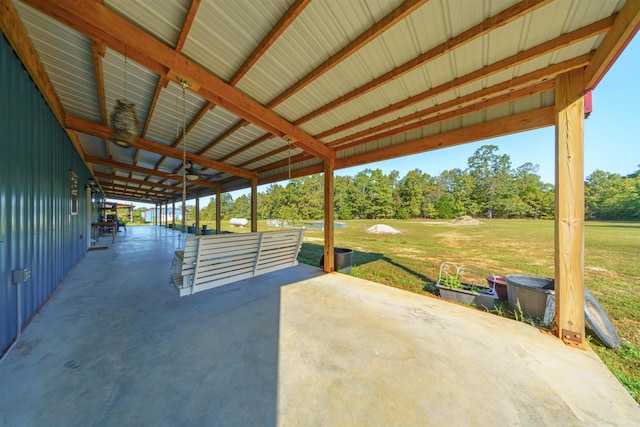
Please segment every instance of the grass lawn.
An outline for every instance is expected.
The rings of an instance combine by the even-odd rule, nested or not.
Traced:
[[[441,262],[448,261],[478,268],[497,275],[521,273],[554,277],[554,221],[526,220],[499,220],[481,221],[479,225],[455,225],[429,220],[392,220],[388,221],[354,220],[347,222],[347,228],[335,228],[335,246],[354,250],[352,275],[418,293],[431,297]],[[640,259],[640,223],[587,222],[585,228],[585,285],[597,298],[614,324],[623,342],[621,349],[612,350],[600,345],[595,337],[587,331],[591,347],[640,404]],[[323,231],[308,231],[298,260],[307,264],[318,265],[323,251]],[[369,234],[365,230],[375,224],[386,224],[402,232],[394,235]],[[260,222],[259,230],[267,230],[266,222]]]

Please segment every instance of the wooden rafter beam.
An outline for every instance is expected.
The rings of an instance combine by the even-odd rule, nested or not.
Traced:
[[[302,124],[357,97],[361,96],[430,62],[488,33],[497,27],[505,25],[551,2],[551,0],[524,0],[516,4],[472,27],[460,34],[395,68],[364,85],[340,97],[320,108],[294,121],[296,125]]]
[[[225,131],[224,133],[217,137],[210,143],[197,152],[198,155],[203,155],[213,148],[218,144],[234,133],[240,128],[249,124],[249,122],[245,120],[241,120],[236,123],[230,128]],[[224,161],[223,159],[219,161]]]
[[[414,113],[344,137],[333,141],[327,144],[338,152],[379,139],[405,133],[412,130],[440,122],[521,98],[526,97],[539,92],[553,89],[555,76],[562,73],[578,68],[583,67],[588,63],[593,54],[586,54],[518,77],[452,100],[442,104],[423,110]],[[286,160],[278,160],[255,170],[259,173],[285,166]],[[293,158],[294,163],[312,159],[308,154],[303,153]],[[260,158],[267,158],[280,153],[283,149],[277,149],[265,154]],[[256,161],[242,163],[239,167],[245,167]]]
[[[266,51],[299,15],[310,2],[312,0],[296,0],[290,7],[268,34],[256,48],[234,75],[229,82],[229,86],[235,86],[241,79]],[[248,120],[240,120],[235,124],[200,150],[197,154],[203,155],[241,128],[249,124]],[[220,161],[226,161],[221,158]]]
[[[319,66],[317,67],[276,98],[267,104],[267,108],[272,108],[278,105],[287,99],[349,57],[373,40],[405,18],[429,0],[406,0],[396,8],[379,21],[366,30]],[[538,0],[541,1],[549,1],[547,0]]]
[[[288,150],[288,146],[283,146],[269,152],[263,154],[257,157],[253,158],[241,163],[242,166],[238,166],[244,168],[250,165],[261,161],[265,159],[281,153]],[[309,159],[314,157],[311,156],[304,156]],[[282,160],[277,163],[283,162]]]
[[[536,85],[517,90],[483,101],[479,97],[477,103],[458,108],[450,109],[457,104],[454,100],[442,105],[415,114],[411,117],[402,117],[388,124],[379,125],[378,129],[372,128],[336,141],[335,147],[338,152],[384,138],[392,136],[461,116],[482,109],[489,108],[527,96],[553,89],[556,84],[552,79]],[[288,165],[288,159],[276,161],[257,169],[256,172],[261,173]],[[291,163],[294,164],[312,159],[307,153],[302,153],[291,158]],[[284,150],[276,150],[266,153],[265,157],[277,154]],[[283,174],[279,174],[275,180],[282,180]],[[419,117],[418,121],[408,124],[403,123],[414,120]],[[404,124],[403,126],[394,129],[392,125]],[[440,113],[439,107],[443,108],[444,112]],[[428,118],[428,114],[435,114]],[[422,113],[426,117],[421,117]],[[447,148],[443,146],[438,148]]]
[[[171,145],[171,147],[175,147],[179,145],[183,140],[185,136],[192,130],[207,112],[216,107],[214,103],[208,102],[205,105],[196,115],[186,127],[184,132],[178,136],[178,138]],[[155,170],[157,170],[166,158],[166,156],[161,156],[157,163],[156,162]],[[179,168],[174,171],[175,174],[179,169]]]
[[[127,193],[118,192],[114,191],[108,194],[105,194],[106,197],[111,198],[135,202],[150,203],[156,204],[161,203],[165,203],[173,199],[160,198],[156,197],[144,197],[146,196],[135,197]]]
[[[91,17],[85,15],[85,19],[77,19],[77,14],[73,10],[73,5],[68,5],[64,8],[46,0],[23,0],[23,3],[29,5],[83,34],[87,36],[92,40],[100,43],[124,55],[126,46],[126,56],[130,59],[148,69],[160,75],[167,75],[169,68],[135,49],[129,49],[125,41],[121,40],[116,36],[97,27],[91,23]],[[96,6],[105,7],[95,1]]]
[[[126,185],[115,184],[109,183],[103,183],[103,189],[105,192],[112,191],[127,192],[132,193],[137,195],[162,198],[167,199],[175,196],[180,194],[176,192],[169,193],[165,191],[156,191],[149,189],[144,189],[137,187],[133,187]]]
[[[150,105],[146,120],[141,133],[141,137],[145,138],[156,106],[162,89],[167,87],[169,81],[165,76],[160,76],[157,83],[153,98]],[[136,151],[134,155],[134,164],[137,164],[138,160],[139,150],[136,148],[134,148]]]
[[[109,120],[106,106],[105,95],[102,59],[107,51],[103,44],[91,41],[91,49],[97,88],[99,105],[103,124],[107,125]]]
[[[245,151],[250,149],[262,143],[263,142],[274,138],[274,136],[270,134],[267,134],[249,143],[226,155],[218,160],[223,162],[240,154]],[[243,165],[238,167],[244,167]]]
[[[558,75],[587,65],[594,54],[589,53],[584,55],[528,73],[524,75],[449,101],[379,125],[335,140],[327,144],[333,148],[370,136],[366,142],[379,138],[409,131],[439,121],[445,120],[445,114],[449,118],[488,108],[488,107],[528,96],[534,93],[554,89],[554,78]],[[341,149],[353,146],[349,144]]]
[[[489,108],[509,102],[522,97],[534,95],[537,93],[553,90],[555,83],[552,79],[545,82],[513,92],[509,93],[475,104],[470,105],[435,116],[424,119],[414,123],[364,138],[354,140],[346,144],[341,145],[337,150],[342,151],[365,144],[369,142],[407,132],[455,118],[476,112],[482,109]]]
[[[105,94],[103,69],[102,60],[106,52],[106,47],[102,44],[91,40],[91,49],[94,68],[94,73],[96,81],[96,85],[98,98],[97,101],[100,109],[102,122],[105,126],[109,124],[109,120],[107,110]],[[111,145],[108,140],[104,140],[104,146],[107,157],[111,158]]]
[[[289,177],[294,178],[298,178],[320,173],[324,171],[324,163],[318,164],[296,169],[292,169],[290,175],[288,171],[268,176],[260,179],[259,181],[259,185],[263,185],[285,180],[289,179]]]
[[[169,82],[168,78],[164,76],[160,76],[157,83],[147,117],[143,128],[141,134],[142,137],[145,137],[148,131],[153,114],[162,90],[167,88]]]
[[[628,42],[640,28],[640,0],[627,0],[615,20],[611,29],[606,35],[596,51],[592,62],[586,69],[586,89],[593,89],[615,61]]]
[[[182,192],[182,187],[175,185],[168,185],[160,183],[156,183],[127,177],[99,172],[96,172],[94,177],[111,180],[112,184],[117,184],[113,181],[119,181],[136,184],[149,187],[156,188],[161,188],[177,192]],[[186,188],[188,193],[195,193],[198,192],[190,188]],[[101,180],[102,185],[107,184]]]
[[[541,109],[458,129],[453,131],[432,136],[388,147],[367,153],[343,158],[336,160],[336,168],[340,169],[400,157],[467,143],[545,127],[554,125],[555,121],[554,106]]]
[[[123,171],[131,172],[135,172],[149,176],[157,177],[169,180],[182,181],[182,177],[152,169],[145,168],[138,166],[101,158],[95,156],[87,155],[86,159],[88,163],[109,167]],[[211,182],[198,180],[199,181],[187,181],[187,185],[194,186],[205,187],[217,189],[220,184]]]
[[[112,130],[108,127],[73,116],[67,116],[65,122],[65,127],[76,131],[101,138],[111,138]],[[256,173],[216,161],[204,158],[191,153],[186,153],[187,159],[193,161],[202,166],[217,170],[223,172],[246,178],[253,178]],[[183,151],[177,148],[171,147],[141,138],[136,138],[134,146],[140,149],[152,152],[176,159],[182,160],[183,156]]]
[[[177,52],[181,52],[190,30],[196,15],[199,7],[201,3],[201,0],[191,0],[190,6],[184,21],[182,27],[180,34],[175,46],[174,50]]]
[[[177,139],[171,145],[172,147],[176,147],[182,142],[184,138],[197,124],[206,114],[208,112],[217,106],[211,102],[207,102],[201,109],[194,117],[186,127],[183,133],[179,135]]]
[[[395,103],[364,116],[318,134],[315,138],[322,139],[334,134],[341,132],[401,109],[475,82],[508,69],[553,52],[561,47],[568,46],[598,35],[608,30],[613,23],[614,17],[609,17],[565,34],[546,42],[479,69],[401,101]]]
[[[175,47],[175,51],[179,53],[181,52],[190,30],[201,2],[201,0],[192,0]],[[154,95],[148,116],[142,135],[144,137],[148,129],[154,109],[157,104],[161,90],[167,87],[168,83],[168,79],[167,76],[161,76],[158,82]],[[187,130],[194,126],[203,116],[199,114],[190,124]],[[172,146],[177,146],[182,139],[184,134],[181,134]],[[166,157],[162,156],[156,164],[156,169],[158,168]],[[208,109],[205,112],[214,107],[213,105]],[[136,153],[136,162],[137,160],[138,150]]]
[[[403,133],[454,118],[513,101],[517,99],[534,95],[543,92],[553,90],[555,86],[554,80],[549,80],[542,83],[511,92],[483,101],[446,112],[422,119],[416,122],[396,128],[390,129],[384,132],[375,134],[365,137],[351,139],[348,143],[342,143],[337,150],[341,151],[368,143],[369,142]]]
[[[300,14],[311,1],[312,0],[296,0],[290,7],[268,34],[254,50],[242,65],[236,72],[229,82],[230,86],[235,86],[241,79],[259,59]]]
[[[268,108],[273,108],[306,86],[350,56],[359,49],[403,19],[429,0],[407,0],[343,48],[288,89],[267,105]],[[300,13],[302,8],[308,4],[307,0],[298,0],[289,10],[270,34],[261,45],[271,44],[276,39],[272,40],[270,36],[279,36],[283,31],[282,26],[284,20],[289,24],[287,15],[293,10],[297,11],[296,16]],[[236,130],[248,123],[244,121],[237,124],[222,136],[201,150],[198,154],[203,154]],[[253,147],[273,137],[269,136],[260,138],[247,145]],[[242,147],[234,153],[232,157],[249,148]],[[231,82],[232,85],[238,83],[234,76]]]
[[[296,126],[221,80],[190,60],[100,4],[93,2],[79,2],[72,0],[26,0],[26,2],[46,14],[60,20],[91,38],[102,42],[113,49],[123,53],[125,45],[133,60],[133,52],[144,59],[140,64],[155,63],[170,70],[172,76],[177,75],[193,84],[192,89],[209,100],[276,135],[293,139],[301,148],[323,159],[335,159],[335,152]],[[146,66],[153,71],[156,67]],[[66,14],[67,20],[60,17]]]
[[[294,165],[299,162],[312,159],[308,154],[303,152],[280,160],[274,162],[267,165],[262,166],[258,168],[254,169],[258,174],[278,168],[284,167],[290,165],[288,164]],[[284,147],[265,154],[271,156],[286,151],[287,147]],[[253,163],[253,161],[250,162]]]

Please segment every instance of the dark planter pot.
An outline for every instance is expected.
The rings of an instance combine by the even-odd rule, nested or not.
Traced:
[[[336,270],[346,274],[350,274],[352,268],[352,264],[353,250],[349,249],[341,248],[334,248],[334,266]],[[320,259],[320,266],[324,268],[324,253]]]
[[[452,288],[436,283],[436,286],[439,290],[440,296],[444,299],[468,305],[474,305],[479,308],[493,310],[495,306],[495,302],[498,298],[496,293],[489,288],[483,293],[472,291],[473,286],[465,284],[461,284],[462,288]]]
[[[490,286],[494,286],[499,299],[502,301],[508,301],[508,295],[507,284],[506,279],[502,276],[487,276],[486,278]]]
[[[195,234],[195,227],[193,226],[188,226],[187,228],[187,232],[191,234]]]
[[[214,230],[212,229],[208,229],[208,228],[206,229],[202,229],[201,232],[202,235],[210,235],[214,234]]]
[[[516,309],[518,302],[522,311],[525,316],[530,316],[542,318],[546,324],[553,319],[555,308],[555,300],[554,279],[552,278],[520,274],[514,274],[505,276],[507,282],[508,292],[508,301],[512,309]]]

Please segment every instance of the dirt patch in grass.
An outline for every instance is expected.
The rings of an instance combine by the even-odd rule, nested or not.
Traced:
[[[458,226],[465,225],[479,225],[482,223],[481,222],[469,216],[465,215],[465,216],[458,217],[448,223],[450,225]]]
[[[433,236],[441,240],[440,243],[451,247],[457,248],[466,247],[468,246],[467,242],[473,240],[474,238],[470,236],[455,232],[447,232],[443,233],[438,233]]]
[[[424,259],[424,251],[418,249],[407,247],[391,247],[390,250],[396,255],[408,258],[421,260]]]

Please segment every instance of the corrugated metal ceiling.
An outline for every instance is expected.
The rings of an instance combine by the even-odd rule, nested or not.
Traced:
[[[637,16],[623,9],[626,0],[432,0],[428,1],[314,0],[219,0],[181,1],[109,0],[94,2],[27,0],[12,3],[64,110],[66,124],[79,135],[83,153],[96,172],[131,179],[121,184],[131,189],[150,189],[146,201],[176,200],[181,189],[182,149],[186,150],[200,170],[215,175],[207,185],[202,179],[189,183],[189,188],[208,196],[219,184],[224,192],[249,185],[248,177],[255,176],[260,184],[288,178],[289,147],[287,138],[292,138],[292,174],[322,171],[322,156],[336,156],[336,168],[411,153],[419,140],[518,115],[537,117],[531,123],[548,123],[545,108],[554,105],[553,85],[529,93],[519,90],[588,64],[613,24],[627,34],[637,23]],[[116,101],[125,97],[135,105],[144,142],[128,150],[108,140],[108,117]],[[182,87],[176,77],[189,81],[182,109]],[[150,36],[156,40],[136,49],[136,42]],[[169,46],[179,57],[168,55],[161,46]],[[518,98],[497,98],[511,92],[518,94]],[[637,0],[631,0],[626,9],[637,9]],[[156,187],[152,183],[164,183],[176,189]],[[616,14],[622,11],[628,21],[617,20]],[[173,180],[154,171],[176,174]],[[112,181],[102,175],[97,178],[105,185]],[[184,141],[180,135],[184,127],[189,131]],[[445,144],[460,144],[469,140],[453,140]],[[324,143],[333,148],[323,152]]]

